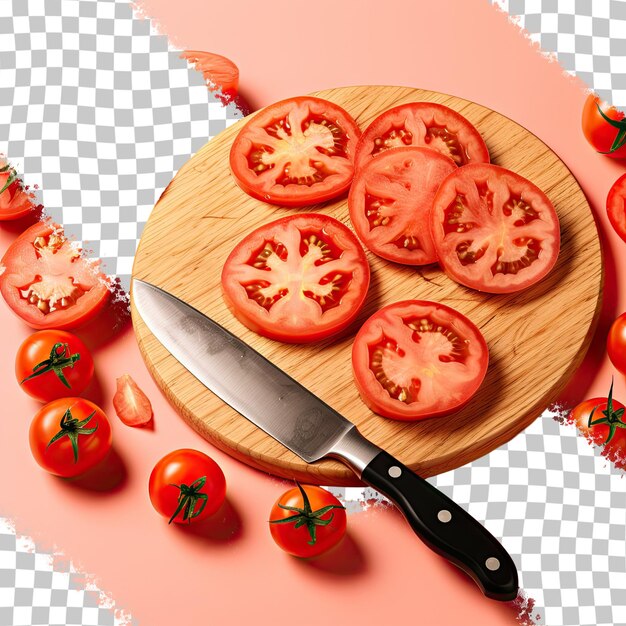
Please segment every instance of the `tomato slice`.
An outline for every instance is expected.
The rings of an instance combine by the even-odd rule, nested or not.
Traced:
[[[370,250],[383,258],[399,263],[418,265],[433,263],[438,259],[430,231],[430,215],[435,195],[442,181],[457,168],[451,159],[429,148],[413,147],[390,150],[368,162],[358,171],[350,191],[348,202],[352,223],[359,237]]]
[[[38,222],[22,233],[7,249],[0,266],[0,291],[11,309],[30,326],[36,329],[54,328],[59,329],[71,329],[93,318],[106,302],[109,294],[107,278],[95,269],[93,263],[81,256],[80,251],[67,240],[61,227],[52,223]]]
[[[616,233],[626,242],[626,206],[625,202],[626,196],[626,173],[617,179],[612,186],[607,197],[607,211],[609,219]]]
[[[376,118],[364,132],[358,144],[355,162],[357,169],[364,166],[367,161],[387,150],[392,148],[412,146],[422,146],[434,149],[449,157],[459,166],[472,162],[486,163],[490,161],[488,149],[478,130],[463,116],[447,106],[430,102],[416,102],[397,106],[386,111]]]
[[[480,291],[495,293],[506,293],[518,291],[536,283],[547,275],[557,261],[560,244],[559,221],[553,205],[545,194],[529,180],[504,168],[488,164],[470,164],[452,173],[441,185],[434,201],[432,216],[433,237],[440,263],[447,274],[457,282]]]
[[[297,97],[273,104],[256,114],[242,129],[234,140],[230,154],[231,170],[238,184],[249,195],[269,203],[287,206],[302,206],[326,201],[347,191],[352,180],[354,168],[353,161],[360,130],[348,113],[337,105],[323,99],[312,97]]]
[[[153,412],[151,403],[149,399],[146,395],[139,387],[130,375],[126,374],[116,379],[116,392],[113,397],[113,404],[117,415],[124,424],[131,427],[138,426],[142,426],[148,423],[152,420]]]
[[[409,421],[445,415],[458,410],[468,402],[481,385],[487,370],[489,357],[487,345],[479,329],[468,319],[456,310],[438,303],[418,300],[408,300],[386,306],[370,317],[358,332],[353,345],[352,362],[356,385],[365,404],[376,413],[390,418]]]
[[[225,300],[237,318],[250,329],[262,335],[285,342],[298,343],[313,342],[340,332],[354,320],[364,302],[369,285],[370,271],[364,251],[353,233],[344,225],[332,217],[316,214],[303,214],[286,217],[262,226],[245,237],[229,255],[222,272],[222,284]]]
[[[28,192],[14,170],[7,162],[0,159],[0,221],[14,220],[23,217],[33,211],[35,207],[32,198],[32,194]]]

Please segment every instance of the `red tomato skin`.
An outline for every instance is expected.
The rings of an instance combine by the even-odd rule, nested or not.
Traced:
[[[201,71],[211,91],[218,89],[226,96],[233,98],[237,96],[239,83],[239,70],[235,63],[223,56],[216,54],[203,51],[187,50],[182,53],[180,57],[184,58],[194,65],[196,70]]]
[[[607,352],[610,359],[617,370],[626,377],[626,313],[624,313],[615,320],[610,329],[607,341]]]
[[[38,222],[22,233],[9,247],[5,253],[0,264],[0,269],[4,266],[4,270],[0,275],[0,292],[13,312],[29,326],[36,330],[51,329],[70,330],[86,323],[95,317],[108,301],[110,293],[105,275],[95,273],[80,264],[80,260],[73,264],[73,270],[89,276],[91,283],[90,289],[80,297],[77,304],[66,309],[57,310],[44,315],[37,307],[29,303],[21,294],[21,288],[29,277],[34,277],[33,268],[36,268],[36,257],[32,243],[39,237],[46,237],[56,230],[62,231],[61,227],[52,223]]]
[[[49,402],[56,399],[66,397],[70,394],[79,395],[89,384],[94,374],[94,365],[92,356],[88,348],[77,336],[65,331],[53,330],[43,330],[32,334],[24,340],[18,349],[15,364],[15,372],[17,381],[23,391],[40,402]],[[22,381],[32,374],[34,366],[49,358],[51,349],[57,342],[69,345],[69,355],[80,354],[80,358],[74,363],[73,367],[67,367],[63,369],[63,373],[71,388],[67,388],[52,370],[22,383]]]
[[[607,213],[610,222],[615,231],[622,240],[626,241],[626,174],[625,174],[615,181],[610,190],[607,197]]]
[[[191,519],[191,524],[212,516],[222,505],[226,496],[226,483],[224,475],[218,464],[206,454],[193,449],[180,449],[171,452],[158,461],[152,471],[149,480],[149,496],[154,509],[163,516],[169,519],[174,513],[178,505],[180,490],[173,485],[185,484],[189,486],[204,475],[208,479],[201,492],[207,494],[208,498],[204,509],[201,514]],[[187,524],[181,511],[172,522],[176,523]]]
[[[111,448],[112,436],[110,424],[105,414],[98,406],[87,400],[75,397],[68,397],[55,400],[43,406],[34,417],[30,427],[29,436],[31,451],[38,464],[48,472],[61,477],[74,477],[84,473],[104,460]],[[95,410],[95,415],[84,428],[92,428],[97,425],[97,429],[92,435],[78,435],[78,461],[74,462],[73,450],[69,437],[63,437],[47,447],[50,440],[61,430],[60,423],[61,419],[69,407],[74,418],[81,420],[85,419]]]
[[[32,194],[26,191],[21,180],[16,178],[0,195],[0,221],[7,221],[19,219],[27,215],[33,211],[35,206],[32,200]],[[0,189],[3,189],[13,171],[7,171],[5,172],[0,172]],[[0,167],[5,167],[7,164],[0,159]]]
[[[626,157],[626,145],[622,146],[614,152],[610,152],[614,140],[619,130],[611,125],[603,119],[598,110],[598,105],[607,116],[612,119],[618,121],[622,121],[625,117],[623,112],[618,110],[614,107],[602,102],[598,96],[590,94],[585,102],[582,113],[582,128],[584,136],[592,147],[598,152],[615,159],[622,159]]]
[[[347,521],[345,509],[336,508],[323,515],[321,519],[326,520],[334,513],[332,521],[326,526],[318,526],[316,530],[316,542],[313,546],[308,543],[311,538],[306,525],[296,529],[293,524],[269,524],[271,536],[280,548],[291,555],[302,558],[309,558],[318,556],[328,551],[339,543],[346,533]],[[270,520],[286,519],[295,513],[278,507],[279,504],[301,508],[303,507],[303,498],[298,488],[294,487],[281,495],[271,509]],[[309,485],[302,485],[308,497],[313,511],[328,505],[342,505],[335,496],[323,488]]]

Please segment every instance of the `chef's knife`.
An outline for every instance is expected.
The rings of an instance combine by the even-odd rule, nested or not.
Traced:
[[[199,311],[172,295],[144,281],[134,278],[132,288],[133,301],[137,311],[151,332],[176,359],[212,392],[241,414],[308,463],[313,463],[327,457],[336,458],[351,468],[360,479],[385,495],[399,507],[418,536],[433,550],[458,566],[473,578],[486,596],[503,602],[517,597],[518,581],[516,567],[507,551],[482,525],[445,495],[360,434],[354,425],[245,343]]]

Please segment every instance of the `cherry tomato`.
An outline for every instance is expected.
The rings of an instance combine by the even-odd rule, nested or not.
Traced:
[[[389,418],[411,421],[445,415],[458,410],[466,404],[479,388],[486,374],[489,358],[487,345],[479,329],[461,313],[442,304],[426,301],[410,300],[392,304],[383,308],[369,318],[360,329],[353,344],[352,363],[356,386],[364,402],[372,411]]]
[[[560,234],[558,217],[552,204],[546,195],[530,181],[504,168],[488,164],[469,164],[455,171],[443,181],[435,197],[432,215],[432,233],[440,264],[449,277],[464,285],[481,291],[493,293],[509,293],[529,287],[544,278],[556,263],[560,246]]]
[[[615,181],[608,194],[607,199],[607,214],[612,225],[617,234],[626,242],[626,173]]]
[[[94,269],[93,264],[80,255],[80,251],[71,245],[60,226],[51,223],[39,222],[27,229],[9,246],[1,262],[5,272],[0,272],[0,291],[11,309],[27,324],[36,329],[70,329],[78,326],[93,318],[107,302],[109,291],[106,277]]]
[[[430,231],[431,212],[433,200],[442,181],[457,168],[450,158],[434,150],[419,147],[389,149],[379,156],[369,160],[358,170],[351,188],[348,202],[351,220],[358,236],[370,250],[381,257],[395,262],[413,265],[433,263],[437,261],[437,255]]]
[[[186,59],[195,66],[195,69],[202,72],[210,90],[219,90],[226,96],[233,98],[237,96],[239,80],[239,68],[229,59],[217,54],[201,51],[193,51],[189,50],[182,53],[181,57]]]
[[[168,454],[157,463],[152,471],[149,481],[149,496],[155,510],[169,519],[169,523],[189,523],[207,518],[216,512],[225,500],[226,486],[224,474],[216,462],[204,453],[191,449],[179,449]]]
[[[320,487],[296,484],[298,486],[283,493],[272,508],[270,516],[270,532],[277,545],[286,552],[295,556],[305,558],[317,556],[329,550],[340,542],[345,535],[347,523],[345,509],[334,495]]]
[[[22,182],[13,168],[5,161],[0,158],[0,221],[13,220],[23,217],[34,210],[33,195],[26,190]]]
[[[569,420],[576,424],[581,432],[590,442],[603,447],[602,454],[610,460],[623,466],[626,461],[626,422],[624,418],[625,405],[612,398],[613,386],[612,382],[607,398],[595,398],[584,401],[575,407],[570,414]]]
[[[372,158],[391,148],[411,146],[421,146],[433,149],[452,159],[460,167],[470,162],[479,163],[488,163],[490,159],[486,145],[477,129],[464,117],[449,107],[431,102],[415,102],[396,106],[384,112],[375,119],[365,131],[358,143],[355,161],[357,169],[363,166]]]
[[[250,329],[262,335],[285,342],[300,343],[316,341],[339,332],[348,326],[356,317],[366,297],[370,276],[369,266],[362,247],[351,231],[334,218],[319,214],[299,214],[286,217],[264,225],[247,235],[229,255],[222,272],[222,284],[225,300],[237,318]]]
[[[94,365],[91,354],[83,342],[77,337],[69,332],[56,330],[44,330],[35,333],[26,338],[19,348],[16,356],[15,371],[17,380],[23,390],[34,398],[42,402],[46,402],[71,395],[78,395],[87,387],[93,377]]]
[[[43,406],[33,419],[29,435],[31,451],[38,464],[47,471],[58,476],[69,477],[77,476],[94,467],[104,459],[110,450],[112,437],[109,421],[103,411],[90,401],[80,398],[70,397],[55,400]]]
[[[113,398],[113,403],[116,413],[122,422],[128,426],[141,426],[147,424],[152,418],[152,407],[150,401],[146,395],[137,385],[130,375],[126,374],[116,380],[117,386],[116,392]]]
[[[604,154],[613,158],[626,158],[626,121],[624,112],[600,100],[598,96],[590,94],[585,103],[582,114],[582,127],[584,136],[597,152]]]
[[[626,313],[622,313],[613,323],[609,332],[607,343],[607,350],[609,358],[618,371],[626,376]]]
[[[251,196],[269,203],[287,206],[302,206],[326,201],[347,192],[352,180],[354,155],[360,130],[349,114],[336,104],[319,98],[309,97],[297,97],[275,103],[254,115],[241,130],[233,142],[230,154],[231,171],[240,187]]]

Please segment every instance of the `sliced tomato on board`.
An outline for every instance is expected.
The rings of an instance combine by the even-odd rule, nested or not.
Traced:
[[[353,233],[335,218],[319,214],[301,214],[286,217],[264,225],[249,234],[236,246],[227,259],[222,272],[222,286],[226,302],[238,319],[251,330],[270,338],[293,343],[312,342],[340,332],[354,320],[364,302],[369,285],[370,271],[364,251]]]
[[[441,185],[434,201],[432,216],[433,237],[440,263],[447,274],[461,284],[481,291],[493,293],[506,293],[518,291],[536,283],[547,275],[557,261],[560,245],[559,221],[553,205],[548,198],[536,185],[519,175],[502,167],[488,164],[470,164],[452,173]]]
[[[12,167],[0,158],[0,221],[14,220],[23,217],[33,211],[35,207],[32,197],[32,194],[28,192]]]
[[[352,363],[356,385],[364,402],[372,411],[389,418],[410,421],[445,415],[460,409],[467,403],[479,388],[486,374],[489,358],[487,345],[479,329],[467,318],[456,310],[439,303],[416,300],[410,300],[392,304],[383,308],[369,318],[360,329],[353,344]]]
[[[457,168],[451,159],[429,148],[414,147],[390,150],[366,163],[364,167],[358,170],[351,188],[348,202],[352,224],[359,237],[370,250],[383,258],[399,263],[418,265],[433,263],[438,259],[430,230],[430,215],[435,195],[442,181]]]
[[[24,231],[7,249],[0,266],[0,291],[11,309],[30,326],[36,329],[71,329],[92,319],[108,300],[109,290],[106,277],[95,269],[93,263],[81,256],[80,251],[67,240],[61,227],[53,223],[39,222]]]
[[[617,234],[626,242],[626,173],[615,181],[610,190],[607,197],[607,214],[612,225]]]
[[[356,123],[346,111],[334,103],[316,97],[296,97],[273,104],[253,116],[241,130],[232,144],[230,155],[231,170],[239,186],[249,195],[269,203],[287,206],[302,206],[326,201],[347,191],[352,180],[354,168],[353,164],[356,145],[361,132]]]
[[[488,149],[478,130],[463,116],[447,106],[430,102],[415,102],[396,106],[386,111],[376,118],[364,132],[358,144],[355,162],[357,169],[363,166],[371,159],[392,148],[412,146],[420,146],[432,148],[451,158],[459,167],[471,162],[488,163],[490,159]]]

